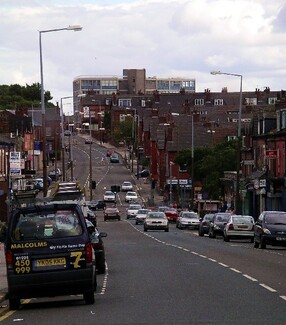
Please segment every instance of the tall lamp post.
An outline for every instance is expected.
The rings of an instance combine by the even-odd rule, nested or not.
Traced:
[[[91,111],[89,106],[89,135],[90,139],[89,144],[90,144],[89,151],[90,160],[89,158],[90,163],[90,167],[89,165],[90,171],[90,178],[89,182],[90,190],[90,201],[92,201],[92,192],[93,188],[92,183],[92,142],[91,125]]]
[[[47,194],[47,163],[46,132],[46,121],[45,112],[46,114],[45,108],[44,87],[43,71],[42,44],[41,38],[43,33],[55,32],[59,31],[68,30],[78,31],[82,30],[82,27],[78,25],[72,25],[74,26],[69,26],[64,28],[52,29],[39,31],[39,38],[40,60],[40,65],[41,87],[41,103],[42,121],[42,125],[43,133],[42,131],[43,155],[43,195],[46,196]]]
[[[72,96],[61,97],[61,112],[60,110],[61,118],[61,142],[62,160],[62,173],[63,181],[67,180],[66,179],[65,172],[65,154],[64,137],[64,121],[63,104],[63,100],[66,99],[72,98]]]
[[[241,213],[240,208],[240,172],[241,152],[241,125],[242,105],[242,83],[243,77],[241,74],[237,74],[218,71],[212,71],[211,74],[214,75],[220,74],[221,75],[226,75],[238,77],[240,78],[240,89],[239,110],[238,120],[237,137],[237,151],[236,172],[236,179],[235,198],[235,207],[234,207],[237,214]]]

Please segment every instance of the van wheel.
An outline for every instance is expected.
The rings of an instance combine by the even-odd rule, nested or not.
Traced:
[[[254,248],[259,248],[259,242],[257,242],[254,238]]]
[[[265,239],[264,241],[261,237],[260,242],[260,249],[265,249],[266,247]]]
[[[9,298],[9,309],[12,310],[18,310],[20,306],[20,299],[18,298]]]
[[[84,298],[86,304],[94,304],[95,300],[94,296],[94,292],[92,291],[88,291],[90,292],[86,292],[83,294]]]

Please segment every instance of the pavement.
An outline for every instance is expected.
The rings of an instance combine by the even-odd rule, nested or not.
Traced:
[[[101,143],[94,140],[94,142],[104,147],[108,150],[116,152],[123,158],[125,165],[126,163],[126,168],[130,169],[131,173],[133,172],[134,179],[137,186],[137,190],[145,205],[149,207],[155,207],[159,205],[163,205],[163,197],[155,189],[151,189],[150,180],[145,178],[141,178],[137,179],[134,175],[137,171],[137,162],[134,158],[134,161],[127,161],[126,156],[126,151],[124,147],[116,147],[108,143]],[[0,243],[0,303],[7,299],[7,294],[8,288],[6,272],[5,252],[3,243]],[[0,308],[5,306],[0,306]]]

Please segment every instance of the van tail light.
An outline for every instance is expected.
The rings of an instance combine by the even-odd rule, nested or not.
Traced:
[[[230,230],[234,230],[234,228],[233,224],[229,224],[228,230],[229,229]]]
[[[204,225],[207,225],[207,223],[208,222],[204,221],[203,220],[202,225],[206,226]]]
[[[93,250],[92,245],[93,244],[89,243],[85,246],[86,262],[87,264],[91,264],[92,263],[93,255]]]
[[[8,269],[13,269],[13,254],[11,250],[7,250],[6,253],[6,264]]]

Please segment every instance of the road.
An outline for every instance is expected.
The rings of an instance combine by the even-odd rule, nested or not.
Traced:
[[[179,230],[171,223],[169,234],[162,231],[149,231],[145,233],[142,225],[135,225],[135,221],[125,219],[126,204],[123,193],[119,193],[118,206],[123,216],[122,221],[103,221],[103,212],[98,212],[98,227],[100,231],[106,231],[109,235],[105,239],[107,270],[106,275],[98,275],[98,288],[94,305],[85,305],[80,296],[63,297],[27,300],[20,310],[9,314],[1,318],[3,324],[10,324],[17,320],[24,324],[167,324],[285,324],[286,316],[286,286],[285,282],[286,250],[282,248],[253,249],[253,244],[247,241],[231,241],[226,243],[221,238],[213,239],[198,236],[196,230]],[[94,175],[97,175],[98,186],[93,195],[101,198],[104,189],[115,183],[121,184],[125,180],[134,180],[126,167],[121,164],[111,164],[107,161],[102,164],[99,156],[105,154],[105,150],[93,144]],[[77,178],[88,179],[88,169],[83,166],[89,162],[76,159],[75,174]],[[84,146],[77,145],[74,152],[83,158]]]

